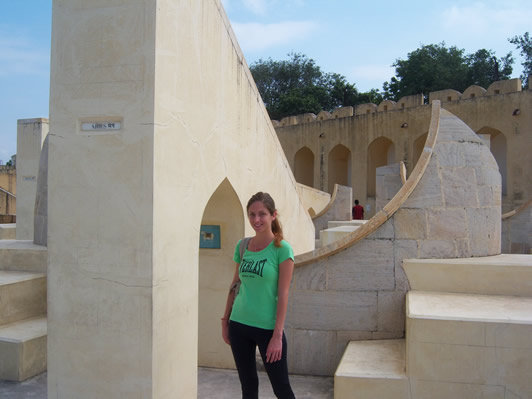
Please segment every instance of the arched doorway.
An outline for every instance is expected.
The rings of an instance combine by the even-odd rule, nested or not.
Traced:
[[[376,169],[379,167],[395,163],[395,147],[392,141],[384,137],[379,137],[372,142],[368,147],[367,160],[367,197],[376,197]]]
[[[328,158],[328,187],[329,193],[333,192],[335,184],[346,186],[351,186],[351,153],[348,148],[338,143],[330,152]]]
[[[477,132],[479,134],[490,134],[490,149],[498,165],[501,176],[502,182],[502,194],[503,196],[507,194],[507,141],[505,135],[500,131],[496,129],[488,127],[484,127]]]
[[[216,243],[219,238],[219,248],[199,248],[199,255],[198,343],[198,365],[202,366],[222,368],[235,368],[230,348],[221,338],[221,329],[220,318],[224,311],[227,295],[235,270],[235,263],[232,258],[237,241],[244,236],[244,216],[243,209],[238,197],[229,181],[225,179],[218,187],[209,200],[203,214],[200,242],[203,236],[203,245],[216,247]],[[219,236],[215,236],[219,230]]]
[[[314,188],[314,155],[312,151],[307,147],[303,147],[295,154],[294,165],[294,175],[297,182]]]

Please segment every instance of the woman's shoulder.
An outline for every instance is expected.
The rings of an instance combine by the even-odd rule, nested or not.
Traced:
[[[291,244],[287,241],[283,239],[283,241],[282,239],[280,243],[282,247],[283,246],[291,247]]]
[[[292,246],[291,245],[288,241],[284,240],[281,240],[280,244],[280,248],[279,246],[278,249],[291,250],[292,250]]]

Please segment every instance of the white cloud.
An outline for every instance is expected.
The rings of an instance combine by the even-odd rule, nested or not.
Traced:
[[[448,31],[463,35],[486,36],[491,37],[497,35],[504,35],[505,39],[516,32],[523,32],[529,30],[530,22],[532,18],[532,8],[529,2],[511,1],[504,2],[486,1],[484,2],[476,2],[471,5],[465,6],[453,6],[447,9],[443,12],[442,19],[443,28]]]
[[[275,12],[279,9],[279,5],[288,6],[294,5],[298,7],[304,6],[306,0],[240,0],[240,2],[244,8],[253,13],[257,15],[266,15],[270,10]],[[221,0],[227,10],[227,6],[233,5],[234,0]]]
[[[251,11],[256,14],[265,14],[267,6],[268,0],[242,0],[243,3],[245,7]]]
[[[285,21],[281,22],[268,24],[260,23],[241,23],[233,22],[232,25],[241,47],[245,53],[249,51],[258,51],[273,47],[281,44],[285,44],[302,40],[308,37],[312,32],[316,30],[317,26],[314,22],[308,21]]]
[[[354,81],[369,80],[383,82],[388,80],[395,75],[395,68],[388,65],[363,65],[352,68],[351,74],[354,78]]]
[[[48,76],[49,53],[47,49],[38,48],[25,39],[20,37],[9,37],[3,32],[0,36],[0,76],[19,75],[39,75]]]

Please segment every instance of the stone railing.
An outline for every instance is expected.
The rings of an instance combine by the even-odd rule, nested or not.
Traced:
[[[425,104],[424,94],[419,94],[402,97],[399,101],[384,100],[378,105],[371,103],[361,104],[354,107],[351,106],[338,108],[332,112],[322,111],[316,115],[312,113],[284,117],[280,121],[272,120],[273,127],[282,127],[314,122],[376,113],[430,105],[433,101],[437,100],[441,103],[463,100],[469,100],[474,101],[479,98],[493,96],[508,94],[522,91],[521,78],[498,81],[494,82],[486,89],[476,85],[469,86],[463,93],[450,89],[442,90],[429,93],[429,104]]]

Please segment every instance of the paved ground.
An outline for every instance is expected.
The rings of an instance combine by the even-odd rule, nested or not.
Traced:
[[[199,380],[198,389],[198,399],[235,399],[240,397],[240,387],[236,371],[218,369],[198,368],[198,375]],[[16,383],[0,380],[0,399],[47,399],[47,390],[46,373],[44,373],[21,383]],[[299,376],[294,375],[290,377],[291,383],[297,399],[333,399],[333,378],[321,377]],[[271,389],[267,376],[264,372],[259,372],[260,384],[260,392],[259,397],[262,399],[274,399],[275,397]],[[189,399],[187,398],[175,398],[178,399]]]

